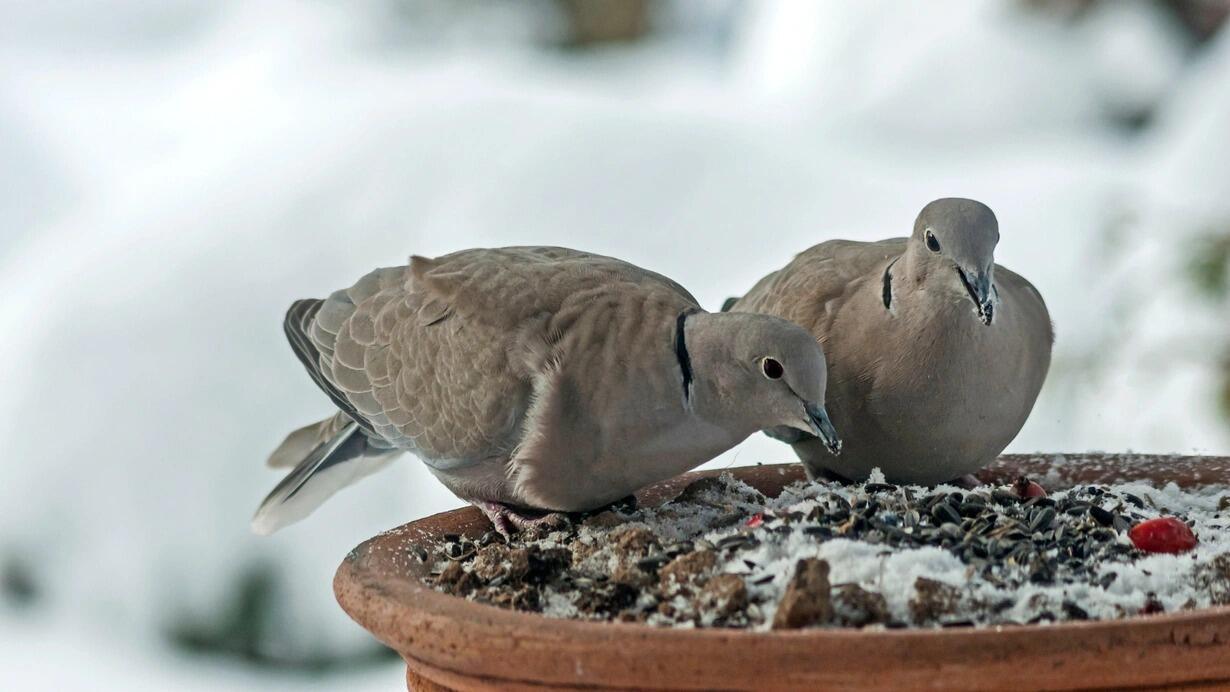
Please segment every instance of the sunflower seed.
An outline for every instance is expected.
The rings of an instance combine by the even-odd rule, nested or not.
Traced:
[[[1054,508],[1050,507],[1044,507],[1035,511],[1031,516],[1030,527],[1033,532],[1045,531],[1050,528],[1056,517],[1056,512]]]
[[[1064,600],[1062,604],[1063,609],[1070,619],[1079,620],[1088,620],[1089,616],[1088,612],[1073,602]]]
[[[647,571],[656,571],[671,561],[671,557],[665,554],[654,554],[637,561],[636,565],[641,569]]]
[[[934,505],[931,511],[931,516],[938,522],[945,524],[949,523],[956,524],[961,521],[961,516],[957,510],[951,505],[945,502],[941,502]]]
[[[1111,526],[1113,522],[1114,516],[1111,512],[1099,506],[1094,505],[1089,507],[1089,515],[1102,526]]]

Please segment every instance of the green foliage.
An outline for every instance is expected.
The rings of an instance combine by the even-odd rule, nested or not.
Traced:
[[[1230,297],[1230,230],[1222,234],[1209,234],[1198,241],[1189,266],[1189,274],[1195,287],[1203,294],[1220,304]]]
[[[19,554],[11,553],[4,556],[0,563],[0,598],[12,605],[22,607],[29,606],[38,600],[41,594],[30,563]]]
[[[1220,392],[1220,406],[1224,416],[1230,420],[1230,346],[1228,346],[1222,360],[1222,382]]]
[[[1207,298],[1212,301],[1216,309],[1225,311],[1225,307],[1230,301],[1230,229],[1219,232],[1210,232],[1199,240],[1191,256],[1189,272],[1193,285]],[[1219,405],[1225,417],[1230,421],[1230,314],[1225,321],[1223,355],[1221,359],[1221,384],[1219,390]]]
[[[219,655],[238,658],[256,666],[296,670],[318,673],[384,662],[396,657],[395,653],[385,647],[376,645],[356,654],[344,655],[321,650],[304,654],[289,653],[279,640],[285,633],[278,626],[277,610],[284,602],[279,596],[279,581],[274,570],[266,565],[253,565],[241,573],[233,590],[234,599],[230,607],[207,621],[189,621],[185,618],[169,628],[168,636],[176,646],[190,653]]]

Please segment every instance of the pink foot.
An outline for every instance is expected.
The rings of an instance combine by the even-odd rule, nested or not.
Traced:
[[[559,529],[569,524],[569,517],[563,512],[539,512],[512,507],[502,503],[486,501],[473,501],[472,503],[489,519],[497,532],[507,540],[511,539],[512,534],[527,530],[548,529]]]

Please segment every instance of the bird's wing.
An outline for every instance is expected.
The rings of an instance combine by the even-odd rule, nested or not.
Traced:
[[[825,334],[829,323],[843,299],[892,259],[905,253],[907,238],[894,238],[873,242],[834,240],[823,242],[802,252],[783,268],[764,277],[730,309],[735,311],[762,312],[778,315],[802,325],[814,334]]]
[[[1055,335],[1053,324],[1047,306],[1039,291],[1025,278],[998,264],[995,269],[995,283],[1001,300],[1012,301],[1001,311],[1005,317],[1013,314],[1015,327],[1020,331],[1020,338],[1013,340],[1012,346],[1017,352],[1004,355],[1007,360],[1029,364],[1029,384],[1035,393],[1040,390],[1049,368]]]
[[[686,289],[664,276],[617,259],[558,247],[511,247],[494,249],[468,250],[434,259],[413,257],[410,268],[415,286],[431,295],[430,302],[448,305],[450,309],[471,318],[508,328],[517,326],[528,317],[554,312],[575,294],[619,284],[665,289],[694,304],[696,300]]]
[[[435,467],[446,470],[494,458],[507,459],[519,443],[536,381],[548,368],[558,325],[552,322],[563,305],[594,298],[613,284],[647,286],[672,293],[694,305],[696,301],[673,281],[618,260],[561,248],[526,247],[462,251],[432,259],[414,256],[408,266],[376,270],[349,289],[336,292],[314,310],[304,329],[317,352],[315,377],[343,411],[384,440],[413,452]]]

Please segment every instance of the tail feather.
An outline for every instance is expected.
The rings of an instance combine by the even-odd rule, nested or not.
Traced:
[[[252,531],[261,535],[268,535],[307,516],[337,491],[382,468],[397,455],[397,450],[369,447],[366,435],[353,420],[326,442],[318,445],[290,471],[262,502],[251,522]],[[302,434],[312,426],[293,432],[269,461],[284,461],[283,448],[295,438],[296,446],[302,444],[305,438]]]
[[[304,459],[318,447],[326,443],[342,431],[351,421],[345,413],[340,412],[327,419],[309,424],[291,432],[269,457],[267,465],[272,468],[292,468]]]
[[[720,309],[720,312],[728,312],[739,302],[740,298],[738,297],[728,297],[723,303]]]

